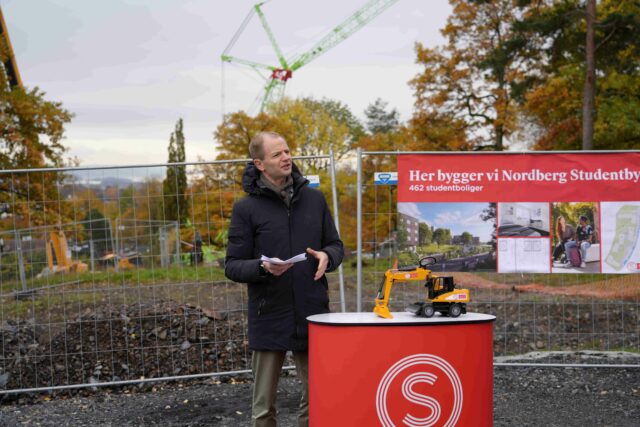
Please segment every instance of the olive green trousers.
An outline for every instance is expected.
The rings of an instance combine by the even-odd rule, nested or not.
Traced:
[[[276,407],[277,389],[279,379],[285,358],[286,352],[282,351],[254,351],[252,357],[252,369],[254,380],[252,411],[252,427],[277,427],[277,411]],[[308,427],[308,352],[293,352],[298,379],[302,382],[302,389],[298,417],[298,427]]]

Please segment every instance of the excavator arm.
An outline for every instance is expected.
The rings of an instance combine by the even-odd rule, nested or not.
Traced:
[[[391,292],[391,290],[396,281],[402,282],[407,281],[425,281],[431,276],[431,271],[425,268],[421,261],[421,266],[413,266],[387,270],[384,278],[379,286],[375,302],[374,313],[384,318],[389,319],[393,318],[388,306]]]

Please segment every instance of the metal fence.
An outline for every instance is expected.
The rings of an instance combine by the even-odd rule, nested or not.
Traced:
[[[0,171],[0,394],[124,384],[245,372],[251,367],[246,330],[247,287],[225,280],[223,268],[228,225],[233,203],[245,195],[240,182],[246,160],[98,168],[76,168]],[[320,175],[320,184],[338,220],[334,158],[331,154],[294,158],[304,175]],[[344,310],[342,269],[330,275],[332,311]]]
[[[224,279],[223,264],[228,224],[233,203],[244,195],[240,182],[245,160],[97,168],[78,168],[0,171],[0,394],[125,384],[248,372],[250,360],[246,330],[246,287]],[[436,254],[449,261],[434,268],[450,272],[458,283],[472,290],[470,310],[495,314],[494,351],[495,356],[525,353],[534,350],[640,350],[640,275],[497,274],[479,261],[465,262],[465,255],[455,252]],[[379,280],[397,259],[400,264],[415,263],[419,255],[433,255],[433,250],[408,242],[398,210],[395,185],[373,185],[374,171],[395,171],[397,153],[358,151],[356,170],[347,164],[336,173],[333,155],[295,158],[304,175],[320,175],[320,189],[328,196],[348,252],[340,271],[329,275],[332,311],[371,311]],[[398,311],[425,296],[420,283],[404,283],[394,289],[391,310]]]
[[[574,274],[497,274],[495,266],[495,248],[490,248],[486,242],[480,242],[463,249],[461,242],[451,241],[449,245],[423,245],[409,238],[406,220],[412,220],[398,211],[395,185],[374,185],[374,172],[395,172],[398,152],[368,152],[359,150],[357,155],[358,177],[357,310],[370,311],[373,307],[373,297],[384,273],[397,259],[400,265],[417,264],[419,256],[435,255],[440,262],[431,268],[439,274],[451,275],[459,286],[470,289],[472,294],[471,311],[494,314],[497,318],[494,328],[494,355],[501,356],[538,351],[565,350],[640,351],[640,275]],[[395,311],[403,311],[406,306],[425,298],[426,291],[420,282],[407,282],[396,285],[392,293],[391,308]]]

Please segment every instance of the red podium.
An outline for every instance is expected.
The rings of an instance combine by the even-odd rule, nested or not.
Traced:
[[[309,316],[309,396],[310,426],[318,427],[333,426],[407,426],[412,427],[493,426],[493,335],[492,326],[495,316],[468,312],[455,319],[437,314],[431,319],[399,312],[391,319],[383,319],[372,313],[333,313]]]

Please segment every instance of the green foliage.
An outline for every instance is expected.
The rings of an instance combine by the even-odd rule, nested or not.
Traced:
[[[176,166],[167,166],[166,177],[163,183],[164,206],[165,219],[178,221],[183,225],[189,218],[188,190],[187,183],[186,168],[183,164]],[[168,163],[180,163],[186,161],[185,146],[185,140],[183,132],[183,122],[180,118],[176,124],[175,130],[171,135],[168,150]]]
[[[490,0],[476,1],[452,0],[453,11],[442,33],[446,39],[445,45],[429,48],[417,43],[416,48],[417,63],[424,69],[410,82],[415,91],[415,111],[410,123],[412,132],[419,145],[411,149],[439,150],[500,149],[512,142],[523,141],[529,148],[544,150],[573,150],[582,148],[583,102],[585,87],[585,48],[586,39],[585,2],[580,0],[553,1],[507,0]],[[640,4],[635,1],[600,0],[597,4],[595,31],[595,60],[596,74],[593,149],[637,149],[640,145]]]
[[[491,202],[481,213],[481,219],[486,222],[487,221],[491,221],[493,224],[493,231],[491,237],[491,245],[494,251],[496,250],[497,246],[497,220],[496,222],[497,214],[497,205],[495,202]]]
[[[83,225],[89,237],[94,243],[94,249],[99,256],[103,255],[111,246],[111,231],[110,222],[105,217],[102,212],[94,208],[88,212],[83,221],[87,221]]]
[[[519,80],[523,111],[539,129],[538,138],[533,148],[546,150],[561,149],[579,149],[582,145],[582,101],[585,78],[585,18],[584,3],[577,0],[568,0],[561,2],[543,2],[533,7],[527,4],[523,18],[513,22],[515,37],[526,42],[513,48],[512,53],[537,58],[526,77]],[[640,16],[640,2],[603,0],[597,3],[597,20],[595,25],[596,61],[596,114],[593,143],[594,149],[632,149],[640,146],[640,115],[638,111],[640,95]]]
[[[509,25],[516,18],[512,0],[499,0],[476,2],[461,0],[450,0],[453,10],[442,33],[446,40],[446,45],[428,48],[419,43],[416,46],[417,62],[423,69],[410,83],[416,92],[415,112],[411,122],[417,138],[423,142],[425,149],[450,150],[486,149],[503,150],[505,146],[505,139],[516,129],[518,113],[510,85],[526,69],[527,63],[510,54],[503,43],[512,31]]]
[[[470,233],[465,231],[461,234],[462,242],[465,244],[469,244],[473,243],[473,235]]]
[[[17,169],[40,168],[51,166],[62,166],[64,162],[63,156],[66,150],[62,143],[66,124],[70,122],[73,115],[62,107],[61,103],[45,100],[45,93],[38,88],[30,89],[19,86],[11,86],[3,65],[9,60],[9,50],[4,37],[0,38],[0,169]],[[19,222],[28,217],[31,225],[40,225],[44,223],[66,222],[69,213],[55,205],[45,202],[57,199],[57,186],[65,179],[62,174],[50,172],[32,176],[33,180],[22,179],[20,175],[16,176],[4,175],[0,182],[0,202],[10,203]]]
[[[433,236],[433,231],[431,227],[430,228],[428,224],[420,222],[422,223],[419,223],[419,231],[418,229],[419,238],[418,236],[419,245],[427,245],[431,243]]]
[[[447,245],[451,243],[452,238],[452,234],[450,229],[438,228],[436,228],[433,233],[433,241],[439,245]]]
[[[377,98],[374,103],[368,105],[365,111],[366,123],[366,128],[371,134],[380,133],[385,133],[397,130],[399,126],[399,113],[395,108],[389,111],[387,111],[388,102],[384,101],[380,98]]]

